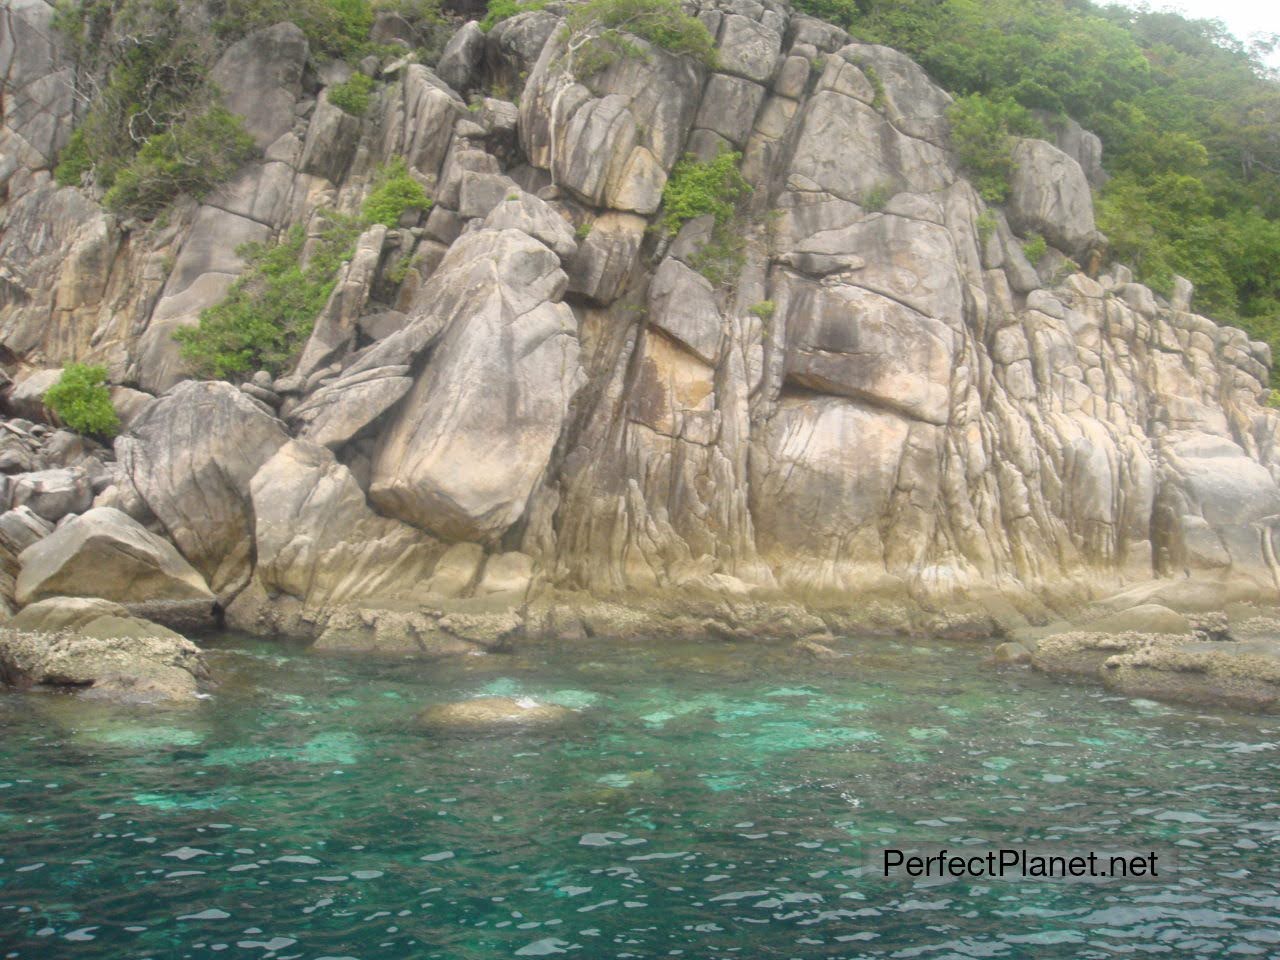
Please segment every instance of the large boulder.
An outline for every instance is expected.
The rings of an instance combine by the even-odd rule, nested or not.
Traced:
[[[522,147],[532,165],[550,171],[555,183],[593,206],[651,214],[658,208],[668,173],[679,157],[698,106],[703,71],[686,58],[678,57],[637,38],[627,38],[640,53],[619,58],[613,65],[579,82],[574,82],[568,47],[570,40],[562,30],[546,43],[521,98],[519,130]]]
[[[557,301],[568,281],[554,252],[521,231],[479,231],[460,239],[423,292],[433,291],[434,299],[418,324],[446,320],[447,328],[407,397],[401,402],[381,436],[373,463],[370,497],[381,511],[452,540],[495,540],[521,516],[531,491],[546,467],[582,375],[578,363],[577,324],[572,310]]]
[[[285,593],[303,600],[308,606],[322,607],[343,601],[415,596],[441,549],[417,529],[373,513],[353,475],[325,447],[296,439],[281,447],[257,472],[251,483],[257,562],[256,577],[269,593]]]
[[[14,480],[12,486],[12,507],[27,506],[36,514],[51,522],[56,522],[69,514],[79,513],[88,509],[93,499],[92,484],[80,470],[60,468],[19,475]]]
[[[252,563],[253,522],[248,502],[250,481],[262,465],[289,439],[281,423],[245,394],[227,382],[184,382],[150,405],[134,423],[129,434],[116,440],[116,455],[135,489],[186,559],[205,577],[213,591],[224,601],[248,582]]]
[[[221,93],[226,108],[245,117],[245,127],[260,148],[265,148],[291,129],[294,121],[293,107],[301,92],[301,82],[308,55],[308,42],[302,30],[293,23],[283,22],[253,32],[228,48],[211,71],[209,79]]]
[[[100,506],[59,526],[53,533],[27,547],[17,558],[21,568],[14,597],[22,605],[53,596],[90,596],[146,608],[156,619],[167,619],[163,611],[183,612],[182,618],[209,619],[216,599],[201,575],[166,541],[147,530],[120,510]]]
[[[1010,224],[1022,234],[1039,233],[1055,247],[1072,256],[1082,255],[1097,238],[1091,190],[1079,163],[1049,142],[1025,138],[1019,141],[1013,151],[1014,172],[1012,176],[1008,210]]]
[[[450,38],[438,62],[437,69],[439,76],[455,90],[465,93],[472,84],[483,57],[485,46],[485,35],[476,21],[469,21]]]

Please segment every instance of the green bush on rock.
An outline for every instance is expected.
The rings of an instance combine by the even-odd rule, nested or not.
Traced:
[[[359,117],[365,114],[370,103],[375,86],[374,81],[365,74],[356,72],[345,82],[333,86],[328,93],[328,101],[351,115]]]
[[[262,369],[279,374],[295,359],[333,290],[341,266],[353,255],[355,242],[365,227],[378,223],[393,227],[408,209],[429,210],[432,204],[421,185],[413,178],[404,159],[396,157],[378,171],[358,219],[325,210],[323,228],[309,239],[301,225],[288,230],[274,245],[248,244],[237,250],[248,262],[245,270],[221,303],[202,312],[198,326],[180,329],[174,336],[182,345],[181,353],[197,374],[208,378],[231,379]]]
[[[1014,166],[1011,154],[1017,136],[1043,136],[1043,130],[1026,109],[1010,98],[990,98],[981,94],[973,94],[957,99],[948,109],[947,114],[951,127],[951,144],[974,186],[987,202],[1002,203],[1007,198]]]
[[[684,13],[677,0],[590,0],[582,5],[573,7],[566,18],[569,35],[569,62],[572,73],[579,79],[585,79],[606,69],[619,59],[644,55],[641,47],[627,39],[628,35],[647,41],[655,46],[708,67],[716,65],[715,41],[701,21]]]
[[[491,0],[487,5],[487,15],[481,20],[479,25],[481,30],[487,33],[497,24],[518,14],[543,9],[547,0]]]
[[[675,234],[687,220],[707,214],[714,214],[717,226],[722,226],[735,214],[737,201],[752,190],[737,168],[742,155],[737,152],[723,152],[714,161],[700,162],[692,155],[687,155],[675,165],[663,191],[663,225],[669,234]]]
[[[228,179],[240,165],[256,153],[252,137],[245,130],[242,118],[219,106],[211,107],[148,138],[135,157],[116,174],[113,185],[103,197],[103,204],[112,211],[147,218],[154,216],[176,196],[183,193],[201,199],[216,185]]]
[[[390,227],[395,227],[407,210],[429,211],[432,204],[423,187],[412,177],[403,158],[397,157],[382,168],[375,177],[373,189],[364,202],[362,211],[366,224],[380,223]]]
[[[228,379],[261,369],[281,373],[309,336],[316,317],[333,291],[339,266],[351,256],[353,244],[361,229],[360,221],[329,212],[327,224],[316,238],[304,267],[301,256],[308,237],[300,225],[291,229],[275,245],[249,244],[237,250],[249,263],[241,277],[233,285],[225,300],[201,313],[199,326],[180,329],[174,336],[182,344],[182,355],[202,377]]]
[[[120,421],[111,401],[110,393],[106,385],[106,370],[103,366],[72,363],[65,367],[60,380],[45,392],[43,401],[66,426],[80,434],[105,438],[110,438],[119,431]]]

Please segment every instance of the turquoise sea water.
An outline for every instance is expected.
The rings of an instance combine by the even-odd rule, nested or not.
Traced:
[[[484,958],[574,955],[583,958],[698,958],[1280,956],[1280,720],[1159,705],[984,665],[981,650],[876,641],[843,643],[853,655],[835,664],[800,661],[755,645],[579,647],[436,663],[317,656],[225,637],[210,658],[223,683],[214,699],[192,708],[156,711],[109,708],[55,695],[0,694],[0,958]],[[1103,847],[1156,845],[1177,851],[1179,872],[1168,880],[1094,884],[882,881],[863,869],[863,851],[908,841],[961,845],[974,839]],[[411,716],[426,704],[486,694],[528,696],[581,710],[581,722],[558,734],[454,739],[415,731]]]

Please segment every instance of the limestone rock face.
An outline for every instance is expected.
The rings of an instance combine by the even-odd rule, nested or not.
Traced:
[[[129,434],[116,440],[116,453],[130,482],[185,558],[205,577],[213,591],[221,597],[232,595],[247,582],[251,568],[253,532],[249,502],[249,483],[263,463],[289,440],[282,424],[241,392],[225,382],[183,382],[146,409],[133,424]]]
[[[209,613],[216,599],[201,576],[167,541],[151,533],[119,510],[100,506],[59,526],[54,532],[25,549],[18,558],[21,567],[15,597],[23,605],[52,596],[93,596],[125,604],[173,601],[201,603]]]
[[[493,540],[522,515],[528,496],[545,468],[580,380],[576,320],[569,307],[556,302],[568,281],[554,253],[533,238],[516,230],[480,231],[463,238],[438,270],[438,295],[432,314],[452,319],[429,361],[379,439],[370,489],[371,500],[383,511],[449,539]]]

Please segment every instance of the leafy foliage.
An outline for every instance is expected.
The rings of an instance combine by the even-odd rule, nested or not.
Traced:
[[[356,72],[347,81],[333,86],[328,93],[329,101],[347,113],[358,117],[364,115],[370,103],[375,86],[373,79],[362,73]]]
[[[846,28],[856,19],[870,10],[869,0],[795,0],[793,5],[797,11]]]
[[[93,170],[93,161],[86,139],[83,125],[75,130],[60,154],[54,172],[55,180],[62,186],[80,186],[85,176]]]
[[[77,76],[77,94],[90,105],[62,155],[54,175],[64,185],[79,185],[87,181],[105,190],[104,204],[119,213],[151,217],[182,191],[199,197],[232,174],[254,152],[241,120],[221,107],[207,81],[207,67],[218,48],[192,30],[176,0],[68,0],[58,6],[54,22],[63,39],[76,53],[82,67]]]
[[[221,0],[222,14],[214,24],[214,31],[225,41],[235,40],[257,29],[285,21],[294,22],[307,37],[312,55],[322,59],[354,59],[373,52],[369,37],[374,15],[374,5],[366,0]]]
[[[861,199],[860,205],[870,212],[879,212],[883,210],[894,194],[893,184],[889,182],[881,182],[868,189]]]
[[[675,234],[687,220],[706,214],[714,214],[717,226],[722,226],[733,217],[737,201],[751,191],[737,167],[742,155],[736,152],[724,152],[713,161],[701,162],[691,155],[687,155],[675,165],[663,191],[663,225],[669,234]]]
[[[1087,0],[859,0],[856,13],[840,0],[800,0],[800,9],[834,8],[823,17],[848,26],[859,40],[888,44],[910,54],[941,84],[963,99],[980,94],[986,101],[1069,115],[1102,137],[1109,180],[1096,204],[1099,226],[1109,236],[1115,257],[1133,265],[1140,280],[1167,292],[1176,272],[1196,285],[1196,306],[1280,347],[1280,258],[1275,254],[1280,201],[1280,84],[1259,58],[1265,48],[1247,46],[1228,35],[1220,21],[1189,20],[1175,13],[1099,5]],[[973,103],[959,125],[964,160],[984,196],[1000,198],[1005,159],[999,114]]]
[[[290,229],[276,245],[248,244],[238,250],[249,264],[221,303],[202,312],[199,326],[179,330],[175,336],[182,345],[182,355],[200,375],[217,378],[230,378],[262,369],[280,373],[310,334],[315,319],[333,291],[339,266],[351,256],[353,244],[361,229],[360,221],[330,212],[327,225],[312,242],[305,265],[301,257],[308,238],[301,225]]]
[[[229,178],[239,166],[256,153],[252,137],[244,130],[243,119],[217,104],[150,136],[133,159],[116,174],[113,185],[102,200],[109,210],[146,218],[154,216],[181,192],[202,199],[212,187]]]
[[[1043,130],[1024,107],[1010,98],[994,99],[976,93],[957,99],[947,110],[951,128],[951,144],[979,194],[988,202],[1001,203],[1007,198],[1013,168],[1012,151],[1017,137],[1043,134]]]
[[[423,187],[411,175],[403,158],[397,157],[381,169],[375,178],[373,189],[364,202],[362,212],[366,223],[380,223],[390,227],[396,226],[406,211],[413,209],[425,212],[431,208],[432,204]]]
[[[480,29],[484,32],[488,32],[498,23],[521,13],[543,9],[547,0],[490,0],[487,6],[487,14],[480,22]]]
[[[678,56],[686,57],[711,68],[717,62],[714,40],[702,22],[684,13],[677,0],[590,0],[572,8],[566,18],[570,36],[570,62],[573,73],[582,80],[605,69],[621,58],[643,55],[641,48],[627,39],[627,35],[637,37]]]
[[[221,303],[202,312],[198,327],[180,329],[175,335],[182,345],[182,355],[201,376],[230,379],[263,369],[279,374],[291,363],[309,335],[316,318],[330,297],[341,265],[352,256],[356,239],[362,230],[375,222],[394,227],[407,209],[429,210],[431,202],[420,184],[414,180],[403,157],[394,159],[379,170],[358,219],[327,211],[324,229],[310,239],[300,225],[292,228],[274,245],[248,244],[238,250],[248,266]],[[406,256],[398,275],[387,277],[394,283],[404,279],[412,263]]]
[[[80,434],[108,438],[119,432],[120,422],[106,385],[106,370],[103,366],[72,363],[65,367],[59,381],[45,392],[43,401],[66,426]]]
[[[1048,251],[1048,246],[1043,236],[1036,234],[1032,234],[1023,245],[1023,252],[1029,262],[1034,265],[1038,264],[1044,257]]]

